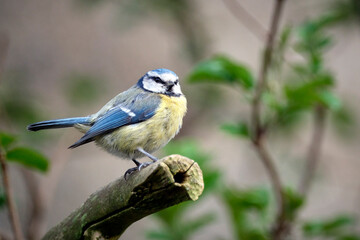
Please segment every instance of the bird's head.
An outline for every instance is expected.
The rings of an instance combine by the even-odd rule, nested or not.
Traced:
[[[178,77],[173,71],[166,69],[161,68],[163,69],[158,69],[152,70],[148,72],[139,80],[138,85],[140,87],[147,91],[172,96],[181,96],[182,94],[179,82],[179,78]]]

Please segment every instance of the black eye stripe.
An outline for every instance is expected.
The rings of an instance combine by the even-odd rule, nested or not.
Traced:
[[[165,82],[159,77],[152,77],[152,78],[156,83],[160,83],[165,84]]]

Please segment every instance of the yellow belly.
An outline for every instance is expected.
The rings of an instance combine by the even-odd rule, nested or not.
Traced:
[[[113,132],[98,138],[95,142],[100,146],[104,148],[109,152],[118,156],[126,158],[136,158],[144,156],[136,150],[139,147],[150,153],[154,152],[168,143],[179,131],[182,125],[183,118],[187,109],[186,104],[186,100],[184,96],[176,97],[170,97],[162,94],[162,100],[160,105],[157,110],[155,115],[146,121],[126,126],[121,127]]]

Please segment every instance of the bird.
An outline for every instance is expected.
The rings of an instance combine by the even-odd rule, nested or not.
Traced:
[[[42,121],[28,125],[27,129],[31,131],[73,127],[84,134],[81,138],[68,148],[72,149],[88,143],[93,142],[108,152],[121,158],[130,159],[135,163],[136,167],[130,168],[125,172],[124,177],[142,169],[143,168],[158,160],[152,153],[165,146],[169,141],[175,137],[181,128],[183,123],[183,119],[187,110],[187,102],[186,98],[182,92],[179,82],[179,78],[173,71],[163,68],[153,70],[149,71],[138,80],[137,83],[125,91],[120,93],[103,106],[97,113],[89,115],[85,117],[77,117]],[[137,159],[146,156],[152,161],[140,163]]]

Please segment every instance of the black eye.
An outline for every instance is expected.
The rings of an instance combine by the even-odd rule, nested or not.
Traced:
[[[175,85],[179,83],[179,82],[178,78],[174,83]]]
[[[159,77],[153,77],[153,79],[156,83],[160,83],[164,84],[164,81]]]

